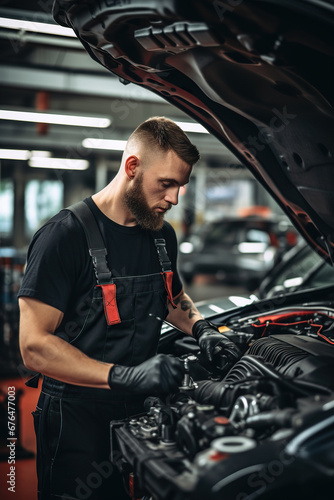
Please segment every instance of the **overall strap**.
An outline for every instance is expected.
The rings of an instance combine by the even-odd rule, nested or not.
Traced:
[[[93,214],[88,206],[85,202],[81,201],[67,208],[74,214],[83,227],[87,240],[90,256],[91,254],[95,275],[98,283],[96,286],[102,288],[103,303],[106,320],[108,325],[113,325],[121,322],[116,301],[116,287],[114,283],[110,283],[112,274],[108,266],[106,257],[107,253],[103,239],[97,223]]]
[[[158,255],[159,260],[162,271],[163,272],[168,272],[172,271],[172,268],[171,263],[168,256],[166,246],[166,242],[162,235],[163,234],[159,231],[152,232],[152,234]]]
[[[172,287],[172,283],[173,275],[172,266],[167,253],[166,245],[166,241],[162,236],[161,232],[152,232],[152,234],[157,251],[160,264],[165,287],[169,301],[173,307],[173,309],[177,307],[173,300]]]
[[[72,212],[81,224],[84,230],[86,237],[90,254],[92,259],[94,270],[98,284],[101,284],[110,282],[112,274],[108,266],[106,257],[107,255],[107,251],[100,231],[94,216],[87,204],[83,201],[81,201],[68,207],[65,209]]]

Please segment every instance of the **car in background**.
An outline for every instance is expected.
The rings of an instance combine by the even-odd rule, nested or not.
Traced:
[[[219,316],[222,313],[233,308],[245,306],[266,299],[273,299],[279,302],[286,293],[294,293],[303,290],[310,290],[334,285],[334,267],[324,261],[304,240],[299,239],[298,243],[288,251],[283,254],[280,259],[268,273],[264,278],[256,289],[252,290],[250,295],[233,295],[219,296],[208,299],[197,301],[196,305],[203,317],[212,319],[215,315]],[[173,330],[173,326],[164,323],[161,331],[162,335]]]
[[[197,274],[211,274],[228,283],[236,283],[241,284],[251,291],[257,288],[263,279],[283,254],[297,243],[298,234],[286,217],[282,216],[261,217],[257,216],[249,216],[245,218],[235,217],[226,218],[205,224],[193,232],[179,244],[179,270],[186,284],[190,284]]]

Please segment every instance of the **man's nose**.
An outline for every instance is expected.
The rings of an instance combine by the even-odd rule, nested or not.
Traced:
[[[173,205],[177,205],[178,203],[179,189],[181,188],[177,187],[173,187],[168,190],[165,196],[165,201]]]

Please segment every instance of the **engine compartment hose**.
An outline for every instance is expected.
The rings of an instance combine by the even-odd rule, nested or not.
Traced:
[[[291,382],[273,368],[266,363],[262,361],[259,357],[252,355],[246,355],[242,357],[243,362],[247,362],[252,365],[261,370],[263,374],[279,382],[288,389],[293,392],[301,396],[309,396],[309,392],[299,387],[293,382]]]

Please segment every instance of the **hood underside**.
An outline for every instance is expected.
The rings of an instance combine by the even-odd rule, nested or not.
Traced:
[[[192,117],[225,144],[267,189],[280,205],[306,240],[329,262],[334,261],[334,113],[333,109],[334,93],[334,2],[311,0],[268,0],[264,1],[248,0],[116,0],[55,0],[54,17],[61,24],[72,27],[91,57],[120,77],[124,83],[132,82],[154,92]]]

